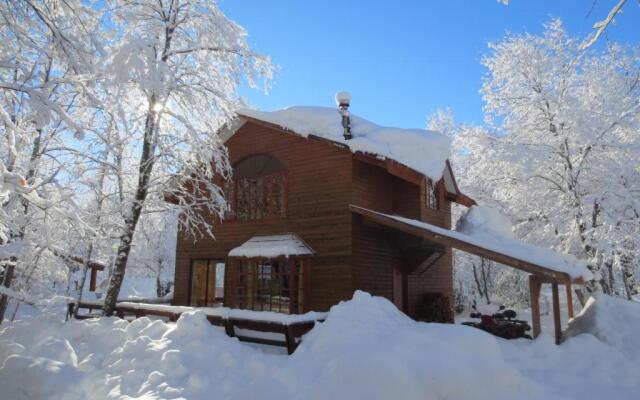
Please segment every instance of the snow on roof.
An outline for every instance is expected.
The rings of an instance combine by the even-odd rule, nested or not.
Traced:
[[[291,233],[286,234],[270,235],[261,235],[253,237],[240,246],[233,249],[228,253],[229,257],[247,257],[245,258],[260,257],[273,258],[283,256],[287,257],[292,256],[299,256],[312,255],[315,253],[298,235]]]
[[[297,106],[271,112],[244,109],[239,112],[240,115],[274,124],[305,137],[314,135],[347,145],[354,152],[360,152],[373,154],[383,159],[391,159],[401,163],[425,175],[435,181],[442,177],[450,151],[450,138],[438,132],[421,129],[407,129],[383,127],[355,115],[351,114],[351,131],[353,138],[349,140],[344,140],[340,112],[334,108]]]
[[[464,242],[511,258],[533,264],[548,270],[567,274],[573,279],[581,278],[585,280],[591,279],[592,275],[584,262],[569,254],[563,254],[547,249],[528,244],[513,238],[499,235],[491,235],[489,231],[482,231],[475,235],[442,228],[428,223],[395,215],[384,214],[375,211],[352,206],[353,211],[363,210],[367,213],[371,213],[428,231],[434,234]]]

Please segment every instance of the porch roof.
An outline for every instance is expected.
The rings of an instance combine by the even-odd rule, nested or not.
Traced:
[[[285,233],[287,234],[264,235],[258,235],[251,238],[241,245],[231,250],[228,255],[229,257],[248,258],[271,258],[295,256],[310,256],[315,254],[314,250],[297,235],[293,233]]]
[[[490,238],[472,236],[459,232],[446,229],[427,223],[394,215],[385,214],[361,207],[350,205],[351,211],[379,224],[416,236],[420,237],[441,245],[448,246],[545,278],[550,281],[561,283],[581,283],[585,280],[590,278],[591,273],[582,262],[569,255],[560,254],[550,250],[530,245],[514,239],[494,240]]]

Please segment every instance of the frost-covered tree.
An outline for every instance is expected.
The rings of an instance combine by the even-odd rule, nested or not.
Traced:
[[[3,286],[11,287],[16,266],[24,265],[19,276],[35,276],[30,271],[75,271],[84,265],[80,278],[80,295],[87,264],[94,258],[107,261],[111,275],[105,310],[109,315],[116,301],[141,215],[160,215],[168,210],[180,215],[179,227],[192,236],[213,235],[209,219],[227,209],[222,192],[211,180],[214,175],[228,176],[230,171],[225,148],[215,133],[242,102],[237,93],[240,85],[256,86],[269,81],[272,69],[269,59],[250,51],[245,30],[225,17],[212,1],[139,1],[115,0],[95,3],[78,0],[0,1],[0,129],[2,144],[0,148],[1,203],[0,246]],[[8,288],[0,297],[0,311],[6,307]],[[175,205],[164,201],[167,194]]]
[[[640,226],[638,215],[640,169],[636,160],[640,157],[640,61],[638,49],[612,43],[605,50],[581,49],[579,39],[570,37],[557,19],[549,23],[541,36],[508,34],[503,40],[490,45],[491,52],[482,62],[489,69],[482,88],[489,125],[485,127],[459,127],[456,135],[454,160],[462,188],[478,200],[490,201],[512,218],[516,235],[530,242],[567,251],[588,260],[597,278],[590,287],[629,297],[636,290],[637,254]]]
[[[226,151],[215,133],[227,119],[232,117],[240,102],[237,91],[243,80],[255,87],[257,81],[271,76],[271,65],[269,59],[252,52],[248,45],[246,31],[226,17],[213,2],[204,0],[130,1],[108,1],[109,10],[104,17],[109,19],[112,31],[117,33],[108,46],[104,92],[113,123],[112,127],[127,155],[135,159],[132,170],[125,171],[122,206],[124,222],[119,237],[113,271],[106,295],[104,311],[107,316],[112,313],[121,287],[138,222],[143,210],[156,211],[170,208],[164,201],[164,192],[169,192],[180,213],[180,228],[191,235],[212,235],[210,216],[222,216],[227,206],[221,189],[211,182],[214,175],[228,176],[230,172]]]
[[[51,237],[42,225],[55,220],[64,228],[83,231],[83,223],[73,211],[73,190],[67,185],[73,160],[67,156],[64,147],[82,136],[86,125],[92,118],[86,107],[86,97],[94,81],[95,45],[93,41],[97,21],[93,9],[77,1],[54,2],[33,0],[29,1],[0,1],[0,116],[0,171],[4,193],[1,200],[0,255],[2,286],[7,289],[0,297],[0,322],[4,315],[18,267],[20,275],[31,280],[41,255],[42,244]],[[16,180],[23,181],[24,185],[15,185]]]

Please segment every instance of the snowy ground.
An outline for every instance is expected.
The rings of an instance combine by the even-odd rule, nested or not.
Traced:
[[[308,334],[294,356],[271,354],[238,342],[209,324],[201,311],[186,314],[174,325],[142,318],[130,323],[114,318],[63,322],[58,315],[46,315],[4,325],[0,331],[0,384],[4,399],[176,399],[248,398],[275,399],[515,399],[597,398],[636,399],[640,390],[640,338],[636,333],[640,327],[640,305],[603,297],[594,302],[571,326],[572,337],[556,347],[549,333],[534,341],[525,340],[509,341],[495,338],[479,330],[458,325],[414,323],[387,301],[358,291],[352,300],[333,307],[325,321]]]

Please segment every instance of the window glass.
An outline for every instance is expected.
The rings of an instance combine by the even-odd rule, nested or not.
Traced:
[[[438,194],[437,185],[434,185],[431,180],[427,179],[426,182],[426,189],[425,204],[427,208],[436,209],[438,208]]]
[[[217,301],[221,301],[224,295],[225,270],[225,263],[218,261],[215,263],[216,267],[216,280],[215,297]]]
[[[261,311],[271,311],[289,313],[295,313],[302,309],[301,303],[298,299],[301,283],[300,275],[301,271],[299,260],[293,261],[287,259],[277,260],[243,261],[239,264],[237,284],[237,303],[239,308],[249,309]]]

